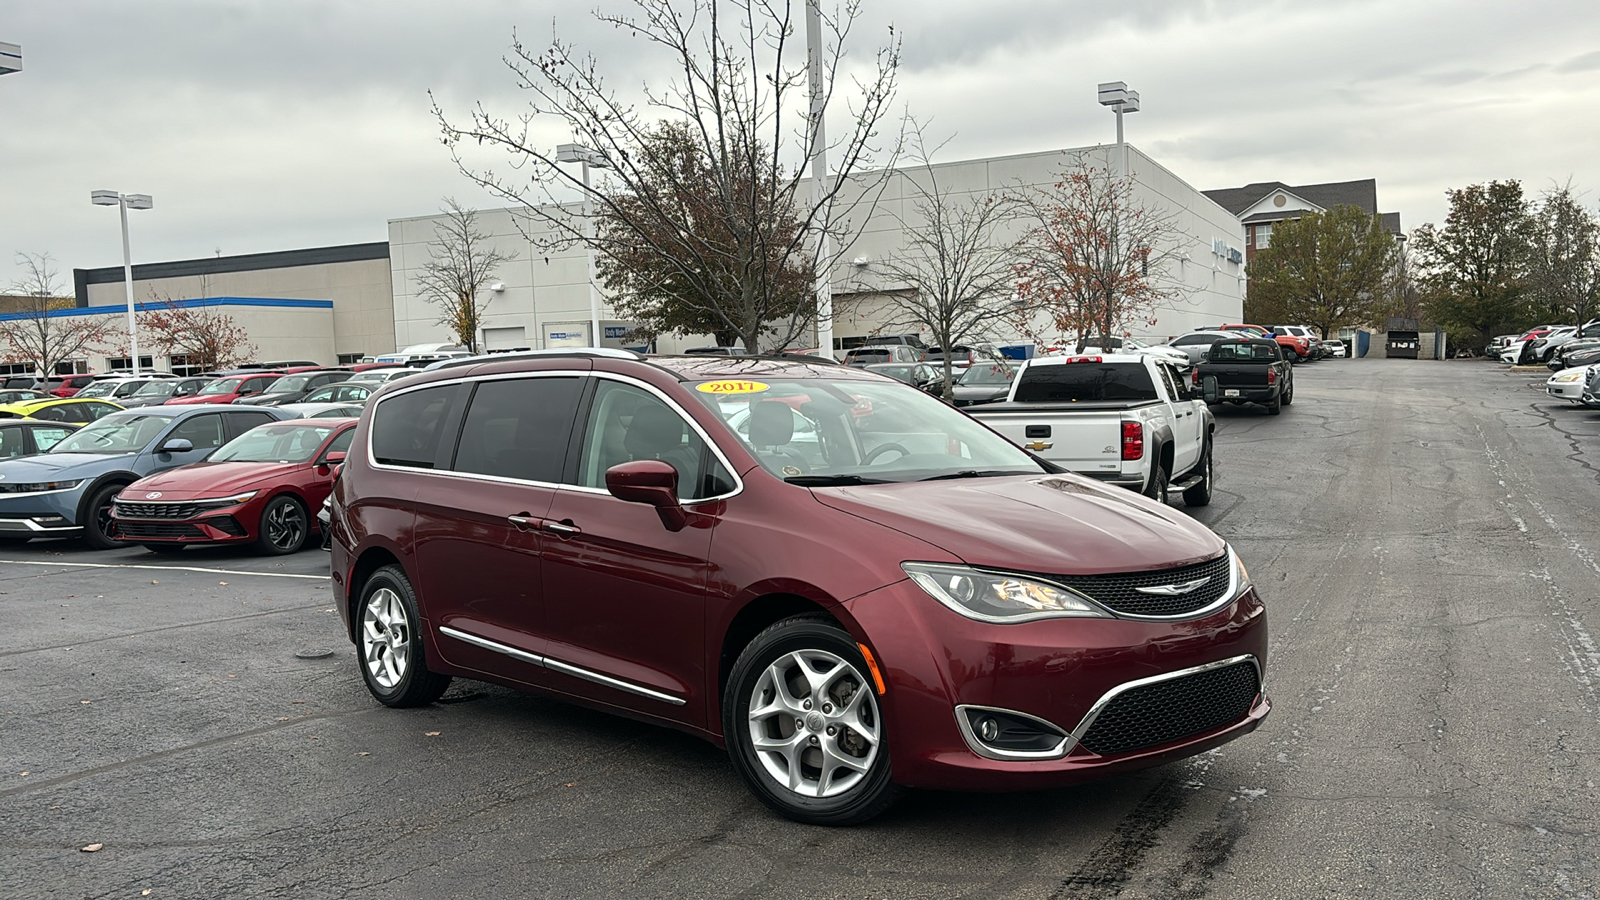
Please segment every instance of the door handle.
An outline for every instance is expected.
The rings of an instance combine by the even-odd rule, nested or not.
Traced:
[[[538,528],[541,524],[541,520],[524,513],[520,514],[507,516],[507,520],[519,530],[533,530]]]
[[[569,536],[581,533],[581,529],[567,521],[560,522],[545,520],[540,524],[543,529],[559,535]]]

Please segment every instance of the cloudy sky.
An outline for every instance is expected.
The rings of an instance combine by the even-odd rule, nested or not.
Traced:
[[[526,43],[542,44],[554,30],[592,53],[617,84],[659,83],[668,73],[636,41],[590,19],[590,8],[623,9],[627,0],[450,0],[7,0],[0,10],[0,40],[23,45],[26,70],[0,78],[0,287],[16,277],[15,254],[49,252],[70,289],[72,268],[121,264],[116,211],[89,205],[91,189],[153,194],[155,210],[131,213],[136,263],[384,240],[387,220],[432,213],[447,195],[471,205],[492,203],[454,169],[429,110],[429,89],[446,109],[464,113],[475,100],[512,115],[523,101],[501,62],[515,27]],[[852,51],[863,62],[892,26],[903,43],[900,101],[946,143],[939,158],[948,161],[1110,142],[1113,116],[1095,104],[1095,83],[1123,79],[1142,93],[1143,111],[1127,120],[1128,139],[1197,188],[1377,178],[1380,206],[1401,213],[1405,228],[1443,218],[1445,189],[1493,179],[1518,178],[1533,193],[1570,177],[1593,205],[1600,196],[1600,3],[1587,0],[1135,0],[985,0],[865,0]]]

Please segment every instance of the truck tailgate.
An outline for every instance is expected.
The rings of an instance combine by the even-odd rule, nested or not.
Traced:
[[[1121,469],[1121,432],[1122,414],[1118,411],[1074,410],[1070,413],[1020,410],[1017,404],[1008,404],[1009,409],[989,411],[969,410],[973,415],[1014,443],[1049,461],[1079,473],[1118,473]]]

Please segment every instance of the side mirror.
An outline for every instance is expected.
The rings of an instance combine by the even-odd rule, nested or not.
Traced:
[[[158,452],[169,453],[182,453],[191,452],[194,448],[191,441],[187,439],[177,438],[172,438],[163,443]]]
[[[1201,393],[1201,397],[1208,405],[1217,402],[1217,385],[1215,376],[1205,376],[1202,378]]]
[[[664,527],[673,532],[681,530],[687,524],[687,515],[677,499],[678,472],[671,464],[658,460],[637,460],[613,466],[605,472],[607,490],[620,500],[655,506]]]
[[[323,464],[331,466],[340,464],[346,459],[347,453],[340,451],[330,451],[323,456]]]

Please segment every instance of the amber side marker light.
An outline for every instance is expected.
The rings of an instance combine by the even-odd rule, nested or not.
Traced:
[[[861,652],[868,666],[875,684],[877,692],[881,695],[886,694],[886,686],[876,661],[870,649],[864,644],[858,642],[857,646]]]

